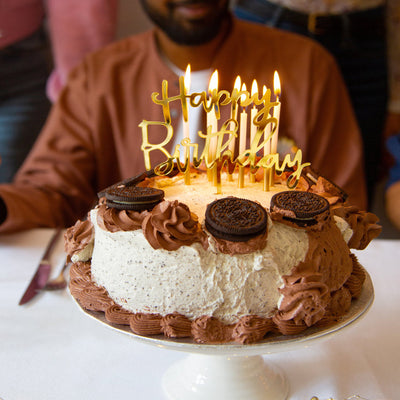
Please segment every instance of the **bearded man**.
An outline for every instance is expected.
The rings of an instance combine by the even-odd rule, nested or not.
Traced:
[[[231,91],[237,74],[249,87],[254,78],[260,84],[272,88],[274,71],[278,70],[282,83],[280,137],[289,137],[303,152],[303,160],[310,162],[315,169],[341,186],[348,192],[350,201],[363,208],[366,204],[362,146],[359,132],[344,84],[333,59],[323,48],[305,38],[286,32],[238,21],[230,15],[228,0],[141,0],[142,5],[154,24],[154,29],[122,40],[88,56],[70,75],[66,86],[54,107],[36,145],[12,184],[0,185],[0,233],[36,227],[70,226],[90,209],[97,192],[114,183],[142,172],[145,168],[141,147],[142,135],[139,125],[142,120],[163,121],[162,107],[153,103],[151,97],[152,92],[160,93],[163,80],[169,81],[168,96],[176,96],[179,92],[178,80],[190,62],[195,86],[191,91],[206,90],[211,73],[218,68],[220,80],[217,88]],[[171,123],[176,129],[176,140],[180,141],[179,128],[182,117],[180,103],[170,102]],[[148,139],[154,143],[161,143],[166,137],[165,127],[153,126]],[[204,116],[198,115],[190,123],[205,133]],[[165,161],[164,153],[153,154],[152,165]],[[170,153],[174,144],[172,140],[165,146]],[[221,122],[230,118],[221,111]]]

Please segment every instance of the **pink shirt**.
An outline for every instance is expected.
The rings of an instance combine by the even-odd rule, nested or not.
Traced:
[[[68,73],[72,67],[76,66],[87,53],[94,51],[111,42],[115,36],[118,0],[70,0],[66,1],[54,0],[0,0],[0,48],[3,48],[22,39],[27,37],[39,28],[46,16],[52,45],[55,68],[49,79],[47,87],[47,93],[52,102],[56,99],[60,90],[65,83]]]

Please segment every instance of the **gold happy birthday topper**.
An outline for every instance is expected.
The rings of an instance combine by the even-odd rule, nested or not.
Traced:
[[[267,88],[259,99],[258,91],[251,94],[246,90],[234,87],[231,93],[226,90],[209,89],[209,95],[205,92],[188,94],[185,85],[185,79],[182,75],[179,79],[179,94],[175,96],[168,96],[168,81],[162,81],[162,93],[153,92],[151,97],[153,102],[163,108],[164,122],[143,120],[139,125],[142,129],[142,144],[141,149],[144,155],[146,169],[151,170],[150,153],[155,150],[160,150],[166,157],[166,161],[155,167],[155,172],[160,175],[169,174],[175,163],[182,172],[188,172],[190,164],[190,149],[193,149],[192,165],[197,168],[203,161],[208,170],[216,168],[219,174],[223,166],[227,164],[230,173],[234,171],[236,164],[240,167],[249,166],[253,174],[261,167],[282,173],[286,167],[297,167],[287,180],[287,185],[292,188],[297,184],[303,168],[310,163],[302,164],[302,153],[299,149],[292,160],[288,153],[280,165],[278,152],[266,154],[261,158],[256,156],[277,133],[278,121],[273,112],[273,108],[281,104],[277,101],[271,101],[271,90]],[[173,154],[169,153],[165,147],[173,138],[174,131],[171,122],[170,103],[176,101],[180,102],[183,120],[188,122],[188,100],[191,107],[202,107],[207,114],[215,112],[215,118],[219,121],[221,107],[231,104],[231,116],[236,117],[239,104],[244,110],[249,106],[257,107],[257,111],[251,122],[256,128],[254,136],[250,143],[250,148],[242,151],[235,160],[231,145],[238,137],[238,125],[237,117],[226,120],[220,130],[213,131],[212,126],[208,124],[206,134],[198,130],[198,136],[205,141],[203,151],[199,157],[198,143],[192,143],[187,136],[175,147]],[[167,132],[165,139],[160,143],[149,143],[148,126],[164,126]],[[181,147],[184,151],[185,161],[182,167],[180,160]],[[269,131],[265,128],[269,126]]]

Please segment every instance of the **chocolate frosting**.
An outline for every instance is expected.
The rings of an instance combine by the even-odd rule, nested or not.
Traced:
[[[130,324],[131,330],[135,333],[142,335],[156,335],[162,333],[161,326],[161,319],[162,317],[158,314],[154,314],[136,313],[131,316],[130,320]]]
[[[255,315],[248,315],[240,318],[240,319],[233,329],[232,339],[242,344],[247,344],[256,342],[262,339],[268,332],[272,330],[273,324],[272,319],[263,318]]]
[[[330,298],[328,286],[322,282],[322,275],[317,273],[312,273],[305,275],[295,275],[283,277],[284,287],[280,289],[283,298],[279,307],[279,313],[282,320],[293,320],[296,325],[300,325],[304,323],[309,327],[314,324],[323,317]]]
[[[365,281],[366,275],[364,271],[358,261],[355,255],[351,254],[351,255],[353,262],[353,270],[350,276],[346,282],[344,286],[349,289],[350,292],[353,298],[357,298],[360,296],[362,289],[364,281]]]
[[[353,231],[353,234],[348,243],[348,246],[355,249],[362,250],[366,248],[369,243],[381,233],[382,227],[378,224],[379,218],[374,214],[369,212],[361,211],[355,206],[345,204],[332,207],[333,214],[345,219]]]
[[[285,335],[295,335],[300,333],[306,329],[307,329],[307,325],[306,324],[302,322],[298,324],[297,324],[292,320],[286,320],[284,316],[279,312],[273,316],[272,320],[275,325],[276,325],[278,332],[279,332]]]
[[[308,230],[309,244],[309,249],[304,261],[298,264],[292,271],[292,276],[305,276],[315,273],[320,273],[322,277],[322,282],[326,284],[331,292],[337,290],[346,282],[353,269],[353,263],[350,251],[343,239],[340,231],[331,218],[326,224],[325,229],[321,231]]]
[[[351,305],[352,296],[350,292],[346,287],[342,287],[342,288],[332,293],[330,302],[329,307],[326,314],[334,316],[338,316],[342,315],[348,311]]]
[[[81,279],[87,282],[91,282],[91,263],[89,262],[76,262],[71,265],[69,273],[70,274],[70,278],[71,280],[76,279]]]
[[[137,212],[139,211],[125,210],[119,210],[115,208],[108,207],[104,204],[101,204],[98,208],[97,218],[97,222],[100,227],[104,230],[111,232],[124,231],[131,231],[139,229],[142,227],[142,222],[148,211]]]
[[[120,306],[116,304],[112,304],[112,305],[108,307],[105,311],[105,318],[110,322],[115,324],[126,325],[130,325],[130,319],[132,315],[132,313],[127,310],[124,309]]]
[[[163,201],[153,208],[154,209],[145,216],[142,225],[144,235],[150,244],[154,249],[158,249],[162,248],[170,251],[175,250],[184,245],[189,246],[195,242],[199,242],[206,246],[206,235],[201,229],[197,216],[191,212],[186,205],[176,200],[172,202],[168,201]]]
[[[221,321],[214,317],[210,316],[203,316],[198,318],[193,322],[192,327],[192,335],[194,340],[199,343],[223,343],[231,341],[232,332],[233,326],[223,324]]]
[[[343,192],[334,185],[328,181],[328,180],[321,176],[319,176],[316,183],[309,188],[309,191],[313,193],[318,194],[324,197],[328,200],[329,204],[332,205],[343,201]]]
[[[189,337],[191,336],[191,328],[192,322],[185,316],[178,313],[172,313],[174,314],[169,314],[163,317],[161,321],[161,329],[165,336],[174,338]]]
[[[64,248],[69,257],[76,253],[81,251],[90,243],[94,236],[94,230],[93,225],[90,220],[83,220],[85,221],[78,220],[75,225],[67,229],[64,235]]]
[[[219,252],[232,255],[239,254],[249,254],[257,250],[261,250],[265,247],[267,243],[268,231],[264,233],[248,240],[244,242],[235,242],[218,238],[213,236],[214,243],[215,241],[215,246]]]

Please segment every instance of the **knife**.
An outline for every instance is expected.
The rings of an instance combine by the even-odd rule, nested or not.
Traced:
[[[59,238],[62,231],[61,229],[57,229],[54,233],[50,240],[39,264],[36,271],[29,284],[19,303],[19,305],[25,304],[35,297],[45,285],[49,277],[51,270],[51,266],[49,258],[53,250],[56,243]]]

